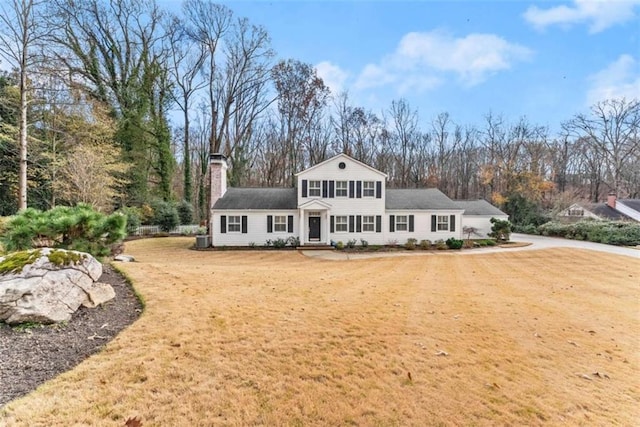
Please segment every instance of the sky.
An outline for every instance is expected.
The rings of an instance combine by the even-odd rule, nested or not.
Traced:
[[[561,123],[579,113],[587,112],[590,106],[606,98],[619,97],[640,98],[640,0],[574,0],[561,2],[524,0],[484,1],[480,0],[350,1],[260,1],[237,0],[221,2],[238,14],[267,29],[278,59],[296,59],[313,65],[334,94],[347,90],[351,103],[380,115],[389,108],[392,100],[405,99],[419,114],[421,128],[426,128],[439,113],[448,112],[453,121],[462,125],[482,125],[485,115],[492,113],[514,122],[524,115],[530,123],[549,127],[552,132],[559,131]]]

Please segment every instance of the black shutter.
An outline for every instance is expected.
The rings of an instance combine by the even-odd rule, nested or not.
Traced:
[[[241,231],[243,234],[247,234],[247,231],[248,219],[246,215],[243,215],[241,219]]]
[[[414,232],[414,215],[409,215],[409,232]]]
[[[293,233],[293,215],[289,215],[288,218],[287,229],[288,227],[288,233]]]
[[[330,216],[330,232],[333,233],[334,233],[335,225],[335,218],[332,214],[332,216]]]
[[[305,198],[307,197],[307,180],[302,180],[302,197]]]
[[[223,214],[220,218],[221,222],[220,223],[221,230],[220,231],[221,233],[225,233],[227,232],[226,221],[226,216],[224,215]]]
[[[273,231],[273,217],[272,215],[268,215],[267,218],[267,231],[268,233],[272,233]]]
[[[354,198],[355,196],[354,185],[355,187],[354,181],[349,181],[349,198]]]
[[[328,197],[330,198],[334,198],[335,196],[335,181],[331,180],[330,182],[329,180],[329,193]]]
[[[431,231],[434,232],[435,232],[437,227],[436,222],[436,215],[432,215],[431,218]]]
[[[450,231],[455,231],[455,215],[450,215]]]
[[[380,181],[376,181],[376,198],[378,198],[378,199],[382,197],[382,182]]]
[[[355,231],[355,217],[352,215],[350,215],[349,218],[349,232],[352,233]]]
[[[322,183],[322,197],[324,198],[328,198],[328,182],[327,180],[323,180]]]
[[[357,181],[356,184],[356,196],[357,198],[361,198],[362,196],[362,181]]]
[[[395,217],[394,215],[390,215],[390,232],[394,232],[395,230]]]
[[[362,216],[360,215],[359,214],[356,218],[356,232],[360,233],[361,231],[362,233]]]
[[[376,218],[376,232],[379,233],[381,232],[382,228],[382,217],[381,215],[377,215]]]

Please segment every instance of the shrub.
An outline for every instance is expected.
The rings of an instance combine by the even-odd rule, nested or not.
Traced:
[[[427,250],[431,248],[432,243],[430,240],[426,239],[420,241],[420,248],[423,250]]]
[[[461,240],[453,238],[448,238],[445,243],[448,248],[451,249],[461,249],[464,243],[463,240]]]
[[[351,239],[347,241],[346,246],[347,248],[351,249],[355,248],[357,241],[356,239]]]
[[[434,242],[436,249],[440,250],[444,250],[448,248],[444,240],[443,239],[439,239]]]
[[[46,246],[87,252],[97,257],[109,255],[111,251],[111,245],[122,240],[126,235],[126,228],[127,220],[125,215],[118,213],[107,216],[94,210],[90,205],[80,204],[74,207],[58,207],[44,212],[30,208],[26,209],[10,219],[6,225],[5,233],[0,237],[5,250],[10,251],[24,250]]]
[[[300,241],[299,237],[295,236],[292,236],[287,239],[287,242],[290,246],[295,247],[299,247],[300,245]]]
[[[282,238],[278,238],[272,242],[274,247],[277,249],[281,249],[285,247],[287,244],[287,240],[286,240]]]
[[[338,241],[335,246],[336,249],[340,250],[344,249],[344,243],[342,241]]]
[[[363,239],[360,239],[361,244],[362,248],[367,248],[369,245],[368,241]]]
[[[493,217],[489,220],[492,225],[491,230],[492,230],[489,234],[490,237],[492,237],[498,241],[504,242],[509,241],[510,236],[511,232],[511,223],[507,220],[501,220]]]
[[[139,208],[133,207],[122,207],[118,212],[122,214],[126,217],[126,230],[128,235],[133,235],[141,224],[141,212]]]
[[[193,207],[190,203],[183,199],[176,207],[179,219],[181,225],[187,225],[192,224],[194,211]]]
[[[536,235],[534,234],[539,234],[537,225],[532,224],[528,224],[526,225],[514,225],[513,227],[513,231],[517,233],[529,234]]]
[[[398,241],[395,239],[391,239],[387,241],[387,246],[394,248],[398,245]]]
[[[539,231],[542,235],[589,241],[614,245],[633,246],[640,244],[640,224],[625,222],[583,220],[572,224],[564,224],[557,222],[549,222],[540,226]]]
[[[179,225],[180,219],[176,207],[172,204],[167,202],[161,201],[163,202],[156,202],[153,207],[154,213],[153,220],[154,224],[159,226],[161,231],[165,232],[169,232]]]
[[[406,250],[415,250],[417,246],[417,239],[413,238],[408,238],[407,241],[404,246]]]

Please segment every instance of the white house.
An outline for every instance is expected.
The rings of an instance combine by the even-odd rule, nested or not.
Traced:
[[[453,201],[437,189],[386,189],[387,175],[342,153],[296,174],[297,184],[295,188],[226,188],[226,157],[215,153],[211,158],[211,217],[210,229],[213,246],[246,246],[252,244],[261,246],[268,240],[299,238],[300,245],[329,245],[333,242],[355,240],[359,243],[361,239],[375,245],[404,244],[409,238],[435,240],[452,238],[462,239],[464,226],[474,226],[483,237],[491,228],[489,221],[492,217],[508,219],[507,215],[485,201]]]
[[[581,202],[572,204],[570,207],[560,212],[558,216],[571,220],[579,220],[587,218],[598,220],[623,221],[640,221],[640,199],[617,199],[616,195],[612,193],[608,195],[606,202],[596,203]]]

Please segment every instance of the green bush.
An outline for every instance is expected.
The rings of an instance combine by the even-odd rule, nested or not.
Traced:
[[[445,243],[448,248],[451,249],[461,249],[465,241],[453,238],[448,238]]]
[[[439,239],[434,242],[435,247],[439,250],[443,250],[447,249],[447,246],[444,240],[443,239]]]
[[[135,207],[122,207],[118,212],[125,216],[127,221],[126,226],[126,230],[128,235],[133,235],[141,224],[141,212],[139,208]]]
[[[193,207],[190,203],[183,199],[176,207],[178,213],[179,219],[181,225],[187,225],[192,224],[194,211]]]
[[[510,236],[511,232],[511,223],[507,220],[502,220],[495,218],[491,218],[490,223],[492,224],[491,231],[488,236],[495,238],[499,242],[504,242],[509,241]]]
[[[335,246],[336,249],[340,250],[344,249],[344,243],[342,241],[338,241]]]
[[[525,234],[530,234],[532,235],[539,234],[538,228],[536,225],[532,224],[528,224],[526,225],[514,225],[513,228],[513,232]]]
[[[351,239],[347,241],[346,246],[347,248],[351,249],[355,248],[357,241],[356,239]]]
[[[276,249],[281,249],[287,246],[287,242],[288,241],[282,238],[279,238],[271,242]]]
[[[111,254],[111,245],[121,241],[126,235],[126,228],[127,220],[125,215],[117,213],[107,216],[94,210],[90,205],[80,204],[74,207],[58,207],[44,212],[30,208],[23,211],[9,220],[0,239],[5,250],[10,251],[24,250],[41,247],[47,247],[60,248],[87,252],[95,256],[106,256]]]
[[[160,201],[156,201],[153,206],[153,223],[159,226],[161,231],[165,232],[169,232],[179,225],[180,219],[175,205],[168,202]]]
[[[360,239],[361,244],[362,248],[367,248],[369,245],[368,241],[364,239]]]
[[[640,224],[628,222],[600,221],[592,220],[584,220],[570,224],[565,224],[557,222],[549,222],[538,227],[540,234],[547,236],[559,237],[577,240],[582,240],[600,243],[623,246],[631,246],[640,245]]]

